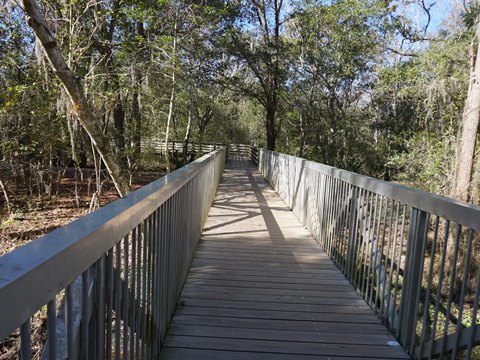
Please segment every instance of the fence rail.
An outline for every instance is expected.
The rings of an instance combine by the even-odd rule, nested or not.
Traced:
[[[291,156],[260,149],[259,169],[350,281],[412,356],[418,359],[442,357],[474,359],[480,357],[480,320],[478,315],[480,286],[480,207],[408,188]]]
[[[41,358],[96,359],[155,358],[180,295],[202,228],[215,194],[225,162],[225,149],[220,149],[86,216],[0,258],[0,340],[10,336],[16,329],[20,328],[22,359],[31,359],[31,320],[40,312],[46,313],[48,337]]]
[[[198,155],[204,155],[221,148],[226,148],[227,152],[227,159],[232,157],[250,159],[256,163],[256,161],[253,157],[258,151],[255,146],[244,144],[211,143],[203,143],[189,142],[187,147],[188,153],[194,153]],[[183,142],[178,140],[172,140],[168,142],[168,146],[166,146],[164,141],[152,138],[142,141],[142,148],[149,148],[158,153],[165,153],[166,149],[171,153],[181,153],[183,150]]]

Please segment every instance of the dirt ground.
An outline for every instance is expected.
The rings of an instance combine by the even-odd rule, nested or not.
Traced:
[[[13,211],[8,215],[2,193],[0,195],[0,256],[5,254],[59,227],[67,224],[89,212],[90,206],[95,190],[95,178],[85,175],[83,181],[73,179],[67,175],[59,181],[59,185],[55,195],[49,197],[43,196],[30,196],[25,188],[13,189],[9,194]],[[100,207],[119,198],[111,180],[102,179],[102,190],[100,196]],[[151,172],[152,173],[142,173],[132,178],[132,190],[136,190],[161,176],[163,174]],[[7,181],[7,190],[9,185]]]

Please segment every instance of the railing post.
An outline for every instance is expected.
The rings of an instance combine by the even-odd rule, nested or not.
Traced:
[[[357,225],[357,202],[358,188],[353,186],[352,193],[350,209],[349,230],[348,243],[347,264],[346,275],[348,280],[352,282],[352,278],[355,271],[354,265],[356,256],[356,249]]]
[[[404,275],[400,307],[398,337],[403,346],[412,352],[415,342],[417,319],[417,312],[422,282],[424,258],[427,240],[429,218],[429,214],[413,207],[410,219],[407,246],[407,250],[404,269]]]

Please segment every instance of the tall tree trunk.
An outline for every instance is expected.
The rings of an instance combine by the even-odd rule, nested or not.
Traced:
[[[141,104],[141,98],[140,93],[142,85],[143,79],[143,75],[138,65],[134,65],[132,73],[132,82],[135,90],[133,94],[132,101],[132,117],[134,121],[133,139],[134,153],[134,158],[135,162],[140,156],[141,150],[141,127],[142,123]],[[136,34],[144,39],[145,39],[145,31],[143,22],[139,21],[136,24]],[[146,54],[143,52],[141,52],[141,61],[146,60]]]
[[[50,62],[51,67],[56,75],[62,83],[72,103],[72,110],[77,114],[82,125],[89,135],[102,158],[120,196],[124,196],[129,192],[128,179],[109,142],[95,118],[94,112],[92,107],[87,100],[79,79],[75,75],[68,66],[55,40],[48,27],[38,6],[34,0],[21,0],[26,14],[26,20],[28,24],[33,30],[40,41]]]
[[[297,155],[301,158],[303,158],[305,149],[305,139],[306,135],[305,130],[305,125],[303,117],[303,113],[301,113],[300,116],[300,136],[299,155]]]
[[[472,174],[475,150],[476,140],[478,128],[480,111],[480,47],[477,42],[480,38],[480,22],[478,22],[476,32],[477,49],[475,53],[473,42],[470,55],[471,59],[471,65],[469,89],[463,114],[460,139],[458,141],[458,150],[455,181],[453,196],[458,199],[464,201],[469,201],[471,193],[470,187]]]
[[[170,98],[169,105],[169,110],[167,118],[167,122],[165,140],[165,150],[166,170],[168,174],[170,171],[170,158],[168,150],[169,133],[172,122],[173,115],[176,96],[176,77],[177,55],[177,36],[178,16],[177,9],[175,13],[173,33],[172,55],[173,65],[172,73],[171,77],[172,81]]]
[[[191,105],[190,103],[188,114],[188,120],[187,124],[186,131],[183,143],[183,155],[183,159],[184,163],[187,163],[188,147],[190,137],[191,133],[192,117]]]
[[[113,109],[113,119],[115,131],[114,132],[114,139],[117,150],[117,157],[124,163],[123,154],[122,154],[125,149],[125,112],[120,94],[118,94],[114,102]],[[118,88],[116,85],[116,91]]]
[[[270,103],[268,103],[266,107],[266,123],[267,145],[267,149],[270,150],[275,150],[275,146],[276,142],[277,132],[275,128],[275,126],[276,104]]]

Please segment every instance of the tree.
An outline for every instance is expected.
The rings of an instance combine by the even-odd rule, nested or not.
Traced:
[[[67,64],[55,40],[42,15],[38,6],[34,0],[23,0],[22,3],[25,11],[27,24],[32,28],[43,47],[46,55],[55,74],[59,79],[64,87],[69,97],[72,104],[72,109],[77,115],[82,125],[88,134],[103,160],[118,192],[121,196],[125,196],[129,191],[128,179],[125,174],[125,170],[121,165],[112,148],[108,139],[104,134],[95,116],[95,112],[92,106],[87,100],[80,81],[75,75]]]
[[[480,36],[480,21],[477,21],[475,34],[470,47],[470,71],[468,91],[462,118],[461,129],[458,141],[457,160],[453,196],[463,201],[470,201],[472,192],[471,187],[475,150],[476,145],[480,111],[480,47],[478,43]]]
[[[226,85],[242,94],[258,101],[263,107],[265,111],[265,123],[267,146],[268,150],[274,150],[279,130],[277,119],[281,92],[285,81],[285,69],[287,62],[287,53],[282,34],[282,28],[288,20],[285,12],[283,0],[250,0],[241,2],[237,10],[240,17],[231,19],[228,26],[226,51],[229,56],[246,68],[246,72],[239,72],[231,77],[231,68],[227,77]]]

